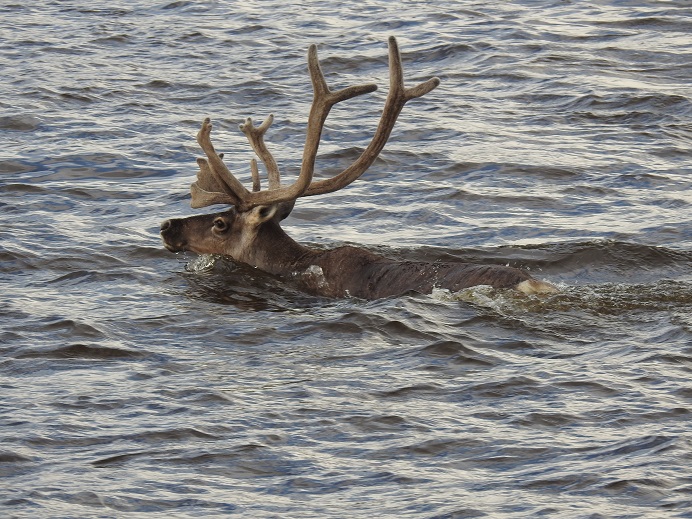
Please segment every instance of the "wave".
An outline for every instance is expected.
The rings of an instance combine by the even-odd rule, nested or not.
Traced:
[[[96,344],[90,344],[77,343],[64,346],[51,347],[25,350],[21,351],[15,358],[20,359],[38,358],[39,359],[76,359],[99,360],[116,359],[120,360],[127,359],[137,359],[148,356],[144,352],[113,347],[109,347]]]

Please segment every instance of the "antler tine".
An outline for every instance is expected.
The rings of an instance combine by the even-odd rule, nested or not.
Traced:
[[[336,191],[346,186],[356,180],[370,167],[386,144],[397,119],[406,102],[414,98],[422,96],[438,86],[441,81],[436,76],[414,87],[406,89],[403,80],[403,71],[399,49],[396,39],[392,36],[389,40],[389,60],[390,88],[377,130],[370,143],[356,161],[346,169],[332,178],[313,182],[302,196],[311,196]]]
[[[257,192],[261,190],[261,184],[258,167],[256,159],[252,158],[250,164],[253,185],[252,186],[252,191]]]
[[[207,156],[207,163],[209,172],[215,183],[230,198],[234,200],[233,204],[241,210],[245,207],[245,201],[250,193],[233,175],[222,160],[223,155],[217,154],[212,143],[210,137],[212,126],[210,119],[206,117],[197,135],[197,139],[198,143]],[[201,165],[200,173],[206,174]]]
[[[239,125],[240,130],[245,134],[251,146],[257,155],[264,164],[267,170],[268,180],[270,190],[280,187],[280,174],[277,163],[268,149],[264,141],[264,135],[273,122],[274,117],[271,113],[259,127],[255,127],[250,117],[247,118],[244,124]],[[253,191],[259,191],[259,189],[255,190],[253,187]]]

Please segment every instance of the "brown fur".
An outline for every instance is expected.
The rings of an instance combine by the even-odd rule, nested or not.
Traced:
[[[526,271],[505,266],[462,263],[432,263],[391,260],[357,247],[346,246],[324,251],[316,251],[300,245],[288,236],[280,226],[276,211],[266,207],[259,207],[247,212],[238,213],[234,210],[216,214],[169,220],[162,224],[161,235],[165,245],[171,251],[189,250],[194,252],[223,254],[272,274],[293,280],[306,292],[335,298],[348,296],[370,299],[399,295],[408,292],[430,293],[434,287],[454,291],[478,285],[488,285],[498,288],[515,288],[525,293],[540,293],[554,291],[553,285],[533,279]],[[214,229],[214,222],[220,219],[228,226],[222,233]]]

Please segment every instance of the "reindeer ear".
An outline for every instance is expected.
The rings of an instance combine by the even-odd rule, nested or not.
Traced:
[[[274,217],[279,207],[279,204],[274,204],[272,205],[262,205],[252,208],[250,212],[248,220],[251,224],[256,226],[266,222]]]

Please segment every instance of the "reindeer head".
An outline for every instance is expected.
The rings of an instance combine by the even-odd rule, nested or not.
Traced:
[[[277,164],[264,142],[264,135],[273,121],[272,114],[257,128],[249,117],[240,127],[267,171],[268,189],[261,189],[259,172],[255,158],[251,162],[253,188],[250,192],[233,175],[223,162],[223,155],[216,152],[210,138],[212,126],[208,117],[203,123],[196,139],[207,157],[198,159],[199,170],[196,181],[191,187],[193,209],[218,204],[232,205],[233,209],[222,213],[170,220],[161,223],[161,234],[165,247],[172,251],[188,250],[193,252],[226,254],[236,260],[262,267],[270,260],[266,251],[284,238],[278,222],[289,215],[298,197],[317,195],[337,191],[359,178],[375,160],[388,140],[397,118],[406,102],[429,92],[439,84],[439,78],[433,78],[412,88],[404,88],[400,53],[395,38],[389,37],[389,60],[390,88],[377,130],[370,143],[355,162],[334,177],[313,182],[316,157],[324,124],[332,107],[342,101],[374,91],[378,88],[373,84],[352,86],[336,91],[330,91],[320,67],[315,44],[311,45],[308,52],[308,67],[314,91],[314,96],[308,120],[307,133],[299,176],[293,184],[282,187]]]

